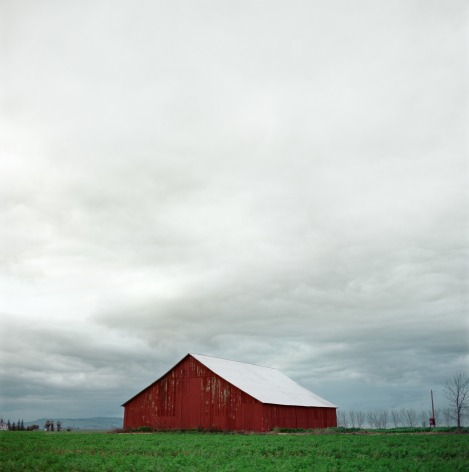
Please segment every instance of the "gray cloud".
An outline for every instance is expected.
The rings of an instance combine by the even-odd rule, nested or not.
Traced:
[[[344,408],[422,406],[428,391],[455,370],[468,366],[467,284],[467,142],[466,5],[462,2],[396,2],[386,5],[369,2],[285,2],[221,4],[214,2],[146,3],[131,7],[124,2],[72,5],[52,2],[3,2],[0,57],[6,72],[2,75],[0,124],[4,132],[0,146],[0,279],[2,373],[0,414],[9,417],[120,414],[120,404],[190,351],[278,367],[309,388]]]

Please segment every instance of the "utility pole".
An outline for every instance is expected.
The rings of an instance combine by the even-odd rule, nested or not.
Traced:
[[[432,412],[432,416],[429,421],[430,426],[436,427],[436,423],[435,416],[434,408],[433,393],[431,389],[431,394]]]

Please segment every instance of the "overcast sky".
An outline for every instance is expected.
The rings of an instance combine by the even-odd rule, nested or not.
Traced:
[[[121,416],[123,403],[190,352],[274,367],[343,409],[430,408],[430,388],[436,392],[435,405],[442,407],[441,382],[456,371],[468,371],[468,112],[467,108],[468,10],[465,0],[167,1],[1,1],[0,6],[0,418]]]

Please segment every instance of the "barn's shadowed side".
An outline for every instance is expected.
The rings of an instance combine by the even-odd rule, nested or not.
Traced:
[[[239,431],[251,431],[266,432],[276,427],[283,428],[323,428],[336,426],[336,406],[303,388],[277,370],[259,366],[194,354],[189,354],[159,379],[123,404],[124,410],[124,428],[138,428],[144,426],[159,429],[193,429],[197,428]]]

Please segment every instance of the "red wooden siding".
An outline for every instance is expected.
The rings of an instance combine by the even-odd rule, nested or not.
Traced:
[[[287,428],[301,428],[305,429],[316,428],[337,427],[336,412],[336,408],[309,407],[299,406],[277,405],[263,404],[263,417],[264,431],[270,430],[276,427]]]
[[[306,428],[336,426],[336,408],[322,408],[287,406],[263,404],[218,376],[194,358],[188,355],[164,376],[124,404],[124,428],[137,428],[143,426],[148,426],[159,429],[193,429],[197,428],[227,430],[270,431],[273,427]]]

